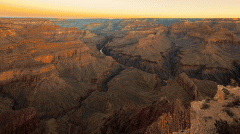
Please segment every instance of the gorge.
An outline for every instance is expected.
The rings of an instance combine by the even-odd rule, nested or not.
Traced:
[[[130,134],[189,133],[220,133],[219,123],[227,124],[225,130],[229,133],[240,133],[240,103],[239,99],[240,95],[240,48],[240,19],[234,19],[123,19],[110,20],[88,23],[82,25],[81,20],[73,20],[34,18],[0,18],[0,133],[19,133],[40,134],[44,133],[75,134],[126,134]]]

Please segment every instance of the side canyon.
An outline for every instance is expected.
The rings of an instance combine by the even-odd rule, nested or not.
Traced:
[[[28,18],[0,18],[0,133],[7,134],[17,133],[40,134],[80,134],[129,134],[192,133],[196,134],[205,133],[220,133],[226,125],[225,131],[232,134],[240,132],[240,103],[239,99],[240,95],[240,48],[240,19],[204,19],[173,21],[173,24],[168,24],[160,19],[123,19],[107,21],[101,23],[97,22],[78,26],[76,20]],[[219,126],[225,123],[224,127]]]

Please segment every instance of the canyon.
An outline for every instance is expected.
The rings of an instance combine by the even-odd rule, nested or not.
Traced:
[[[40,134],[44,133],[65,134],[111,134],[115,133],[122,134],[132,133],[130,134],[191,133],[197,134],[204,133],[239,133],[240,117],[240,103],[239,99],[240,95],[240,48],[240,19],[184,19],[180,20],[154,19],[117,19],[95,22],[83,24],[78,20],[49,19],[39,18],[0,18],[0,125],[0,133],[19,133]]]

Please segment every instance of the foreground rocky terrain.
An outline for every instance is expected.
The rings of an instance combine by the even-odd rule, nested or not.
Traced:
[[[82,31],[74,27],[62,28],[49,19],[36,19],[24,18],[20,19],[0,18],[0,25],[0,129],[0,133],[64,133],[82,134],[142,133],[239,133],[240,117],[239,101],[240,91],[238,86],[240,82],[240,19],[205,19],[192,22],[186,20],[164,27],[159,21],[144,19],[130,19],[114,21],[99,22],[83,25]],[[57,22],[67,23],[64,19]]]

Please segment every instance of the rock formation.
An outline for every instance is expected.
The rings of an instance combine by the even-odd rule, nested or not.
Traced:
[[[39,123],[39,118],[34,108],[25,108],[27,109],[23,109],[14,111],[10,111],[4,114],[1,114],[0,117],[1,120],[0,121],[1,122],[0,131],[2,133],[24,133],[29,134],[35,130],[38,127]]]
[[[85,92],[94,85],[94,80],[98,78],[108,67],[111,63],[110,59],[105,56],[98,60],[93,56],[91,56],[91,51],[88,46],[79,40],[78,34],[83,37],[85,37],[83,32],[74,28],[61,28],[55,25],[50,21],[43,19],[10,19],[6,22],[7,19],[2,19],[2,27],[9,27],[9,29],[14,29],[16,34],[13,36],[7,35],[0,39],[1,49],[0,86],[1,92],[14,99],[14,109],[20,109],[30,107],[34,107],[39,114],[39,116],[45,118],[49,116],[58,116],[59,113],[65,112],[81,105],[78,101],[81,96],[85,96]]]
[[[168,20],[176,23],[166,25],[167,20],[157,19],[134,19],[98,20],[94,22],[87,20],[86,24],[79,20],[23,18],[0,18],[0,129],[0,133],[31,133],[35,134],[46,133],[101,134],[124,133],[215,133],[221,131],[232,133],[239,133],[239,108],[240,60],[240,44],[240,21],[236,19],[202,19],[184,20],[176,19]]]
[[[181,131],[186,129],[190,128],[190,111],[189,109],[185,109],[183,105],[182,106],[181,101],[177,100],[176,100],[171,107],[172,109],[167,113],[165,113],[158,118],[158,120],[148,127],[147,131],[146,129],[146,134],[159,133],[169,133]]]

